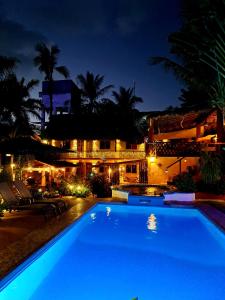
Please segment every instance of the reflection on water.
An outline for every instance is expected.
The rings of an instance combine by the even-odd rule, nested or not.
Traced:
[[[96,213],[91,213],[90,216],[93,221],[96,219]]]
[[[157,233],[157,220],[156,216],[152,213],[148,218],[147,222],[147,226],[148,230],[153,231],[151,232]]]
[[[111,212],[111,208],[110,207],[106,207],[106,216],[109,217]]]

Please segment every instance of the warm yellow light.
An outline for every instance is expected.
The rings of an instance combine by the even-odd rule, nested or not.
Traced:
[[[81,186],[79,184],[77,187],[78,192],[79,191],[81,190]]]
[[[11,157],[11,154],[7,153],[6,155],[7,157]]]
[[[15,166],[14,162],[13,164],[12,162],[11,167],[14,168]]]
[[[149,159],[150,163],[154,163],[156,161],[156,157],[154,156],[150,156]]]
[[[68,185],[69,189],[73,190],[71,189],[73,189],[73,185],[70,184]]]
[[[112,170],[109,166],[109,170],[108,171],[110,175],[112,171]]]
[[[46,140],[42,140],[42,143],[47,144],[48,144],[48,141]]]

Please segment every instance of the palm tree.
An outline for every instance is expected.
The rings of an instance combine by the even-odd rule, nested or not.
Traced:
[[[55,71],[64,76],[64,78],[68,78],[69,77],[69,73],[68,69],[64,66],[59,66],[57,65],[58,61],[58,56],[60,52],[60,50],[57,45],[53,45],[49,47],[44,43],[38,43],[35,48],[37,55],[34,59],[34,65],[37,66],[40,72],[45,74],[45,80],[48,81],[49,98],[50,100],[49,115],[50,119],[51,119],[53,111],[53,81],[54,81],[53,77],[54,71]]]
[[[2,80],[8,76],[13,71],[16,66],[16,65],[18,62],[19,61],[15,58],[8,57],[4,56],[0,56],[0,80]]]
[[[33,88],[38,84],[38,80],[32,80],[26,83],[24,78],[18,80],[15,74],[12,74],[0,82],[0,100],[1,98],[0,107],[0,117],[1,125],[11,128],[10,133],[13,129],[14,134],[19,130],[23,129],[23,132],[31,132],[30,119],[30,115],[36,118],[40,118],[39,112],[38,112],[41,108],[41,104],[39,100],[34,99],[30,98],[30,93]]]
[[[120,111],[126,114],[130,113],[135,109],[135,105],[143,102],[142,98],[138,97],[134,94],[134,88],[129,88],[127,89],[123,87],[120,87],[119,93],[115,91],[112,93],[116,103],[119,110]]]
[[[151,59],[151,64],[162,64],[166,70],[171,70],[175,73],[176,77],[184,82],[188,90],[183,89],[181,99],[183,108],[197,109],[198,108],[214,107],[217,112],[217,134],[218,142],[223,142],[225,139],[223,124],[224,97],[225,93],[224,85],[225,75],[225,65],[224,61],[225,57],[225,45],[224,41],[225,33],[224,22],[225,0],[205,1],[204,0],[192,1],[184,0],[185,8],[182,12],[183,20],[183,24],[181,28],[178,32],[173,33],[168,37],[171,44],[171,53],[176,55],[176,61],[165,57],[155,57]]]
[[[113,85],[108,85],[104,87],[102,87],[103,82],[104,80],[104,76],[100,76],[99,74],[95,76],[92,72],[87,72],[85,76],[81,74],[77,76],[77,80],[83,95],[84,101],[86,101],[88,106],[88,112],[91,113],[97,110],[98,105],[99,101],[104,101],[105,98],[103,97],[112,87],[113,89]]]
[[[141,103],[143,102],[142,98],[138,97],[134,94],[134,88],[129,88],[127,89],[123,87],[120,87],[119,92],[113,91],[113,93],[112,94],[116,104],[116,114],[114,124],[114,126],[117,126],[118,134],[121,138],[127,140],[131,140],[135,137],[141,136],[140,135],[140,131],[139,133],[140,125],[140,119],[139,112],[135,107],[137,103]]]

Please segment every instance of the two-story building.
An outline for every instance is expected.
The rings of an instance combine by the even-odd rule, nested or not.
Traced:
[[[148,147],[147,151],[148,169],[148,184],[165,184],[172,181],[173,177],[180,173],[188,170],[188,168],[198,168],[199,164],[199,159],[201,155],[202,151],[216,151],[216,122],[217,118],[215,110],[204,110],[196,112],[189,112],[184,114],[178,113],[170,114],[148,115],[149,131],[149,135],[147,141]]]
[[[42,185],[55,181],[62,177],[79,176],[84,177],[93,176],[93,174],[105,174],[112,184],[140,183],[157,184],[166,184],[172,181],[173,177],[186,170],[190,167],[194,168],[198,167],[200,158],[202,151],[215,151],[217,146],[216,141],[216,114],[214,111],[206,110],[198,112],[191,112],[184,114],[148,114],[147,121],[149,125],[147,137],[138,135],[135,129],[131,129],[132,135],[125,139],[124,133],[107,126],[107,121],[98,123],[94,118],[88,121],[83,118],[78,119],[72,115],[55,115],[46,130],[46,137],[40,140],[43,144],[47,144],[56,150],[52,152],[50,147],[48,151],[30,151],[29,153],[35,152],[35,159],[23,168],[25,178],[35,176]]]

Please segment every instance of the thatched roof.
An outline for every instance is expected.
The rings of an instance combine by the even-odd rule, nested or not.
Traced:
[[[151,117],[154,121],[154,130],[155,134],[162,133],[177,131],[187,129],[195,128],[198,124],[203,125],[207,124],[211,126],[215,126],[216,122],[216,112],[212,110],[206,109],[208,110],[194,111],[183,114],[172,114],[160,115]]]

